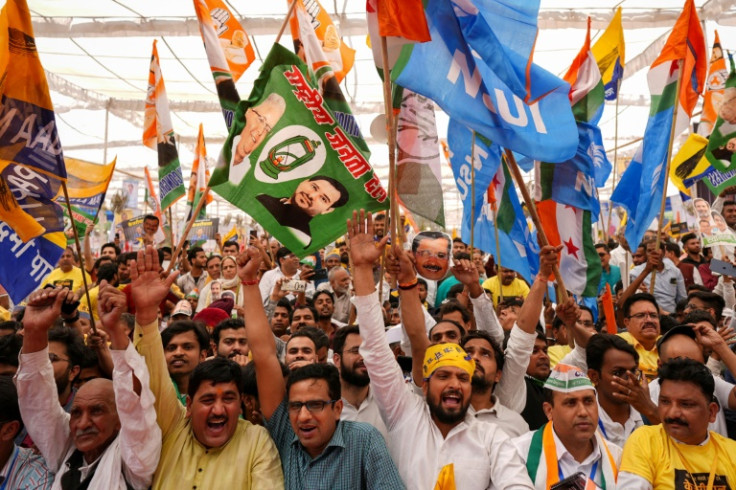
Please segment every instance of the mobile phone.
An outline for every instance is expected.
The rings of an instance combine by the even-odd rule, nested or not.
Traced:
[[[731,263],[721,260],[716,259],[712,259],[710,263],[710,268],[712,272],[731,277],[736,277],[736,268]]]
[[[584,490],[587,482],[587,479],[584,473],[578,472],[562,480],[557,483],[550,486],[550,490]]]
[[[326,280],[328,276],[328,273],[326,269],[322,268],[318,269],[315,269],[313,274],[310,279],[314,281],[319,281]]]
[[[282,291],[297,292],[305,292],[307,285],[307,281],[297,280],[288,280],[282,282],[281,289]]]

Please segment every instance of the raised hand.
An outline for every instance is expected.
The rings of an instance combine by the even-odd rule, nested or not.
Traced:
[[[474,283],[479,283],[480,277],[477,269],[475,265],[471,260],[465,259],[456,260],[451,270],[452,273],[458,281],[460,281],[463,285],[468,286]]]
[[[374,235],[372,213],[365,214],[365,211],[361,209],[359,214],[354,210],[352,219],[347,219],[347,227],[350,246],[350,254],[352,261],[354,267],[368,266],[372,267],[380,257],[389,238],[389,235],[384,236],[379,242],[374,242]]]
[[[158,252],[150,245],[138,251],[137,260],[132,263],[130,272],[131,282],[131,295],[136,311],[136,319],[141,326],[157,320],[157,310],[159,305],[169,293],[171,286],[178,275],[178,271],[174,271],[167,277],[161,277]]]
[[[53,325],[55,321],[61,314],[61,309],[62,305],[68,298],[73,299],[74,297],[73,293],[66,288],[58,289],[45,288],[32,292],[28,299],[23,319],[23,326],[26,333],[33,331],[45,334]]]
[[[554,273],[554,269],[558,262],[559,254],[563,247],[562,245],[554,247],[548,245],[543,247],[540,252],[540,265],[537,277],[546,281]]]
[[[249,246],[245,251],[238,256],[236,260],[237,268],[237,274],[241,281],[253,281],[257,280],[259,270],[261,262],[261,255],[258,249],[253,246]]]
[[[387,256],[386,265],[386,269],[389,273],[396,278],[399,284],[408,284],[413,283],[416,279],[416,272],[413,257],[396,242],[391,247]]]
[[[126,349],[129,343],[129,339],[120,321],[120,317],[127,309],[127,303],[125,294],[114,286],[103,280],[100,284],[100,290],[98,298],[98,315],[105,330],[110,336],[112,349]]]

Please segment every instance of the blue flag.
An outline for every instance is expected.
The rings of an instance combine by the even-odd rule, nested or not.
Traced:
[[[426,43],[405,45],[392,73],[395,83],[435,100],[451,117],[500,145],[539,160],[558,163],[574,156],[578,141],[575,125],[568,97],[569,85],[531,62],[530,56],[536,31],[536,15],[539,2],[529,2],[533,5],[511,15],[512,10],[502,6],[491,11],[487,0],[476,2],[481,10],[462,10],[473,5],[466,2],[451,3],[444,0],[428,0],[425,9],[432,40]]]
[[[475,173],[476,205],[473,246],[493,255],[498,263],[500,258],[496,247],[493,217],[487,191],[490,187],[494,188],[498,209],[496,215],[502,266],[514,270],[531,282],[538,269],[539,249],[532,237],[517,195],[507,168],[501,164],[501,148],[479,135],[475,137]],[[450,158],[454,176],[460,192],[464,207],[461,231],[461,237],[465,243],[471,243],[470,236],[472,213],[470,176],[472,131],[451,119],[448,131],[448,144],[450,148]]]

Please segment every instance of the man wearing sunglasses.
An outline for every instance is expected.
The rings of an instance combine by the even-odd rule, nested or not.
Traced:
[[[316,363],[295,369],[284,379],[276,351],[276,344],[261,301],[257,278],[261,257],[256,247],[251,247],[238,257],[238,274],[244,289],[244,306],[249,313],[246,329],[256,374],[260,408],[268,429],[278,449],[284,473],[285,489],[315,488],[346,489],[362,488],[391,489],[405,488],[390,456],[382,435],[373,426],[363,423],[340,420],[343,406],[339,371],[334,366]]]

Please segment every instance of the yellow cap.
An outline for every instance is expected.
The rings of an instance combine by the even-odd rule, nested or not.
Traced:
[[[465,371],[472,377],[475,369],[475,362],[459,345],[451,343],[443,343],[430,346],[426,351],[423,366],[423,374],[425,381],[431,377],[435,370],[441,367],[448,366],[457,367]]]

